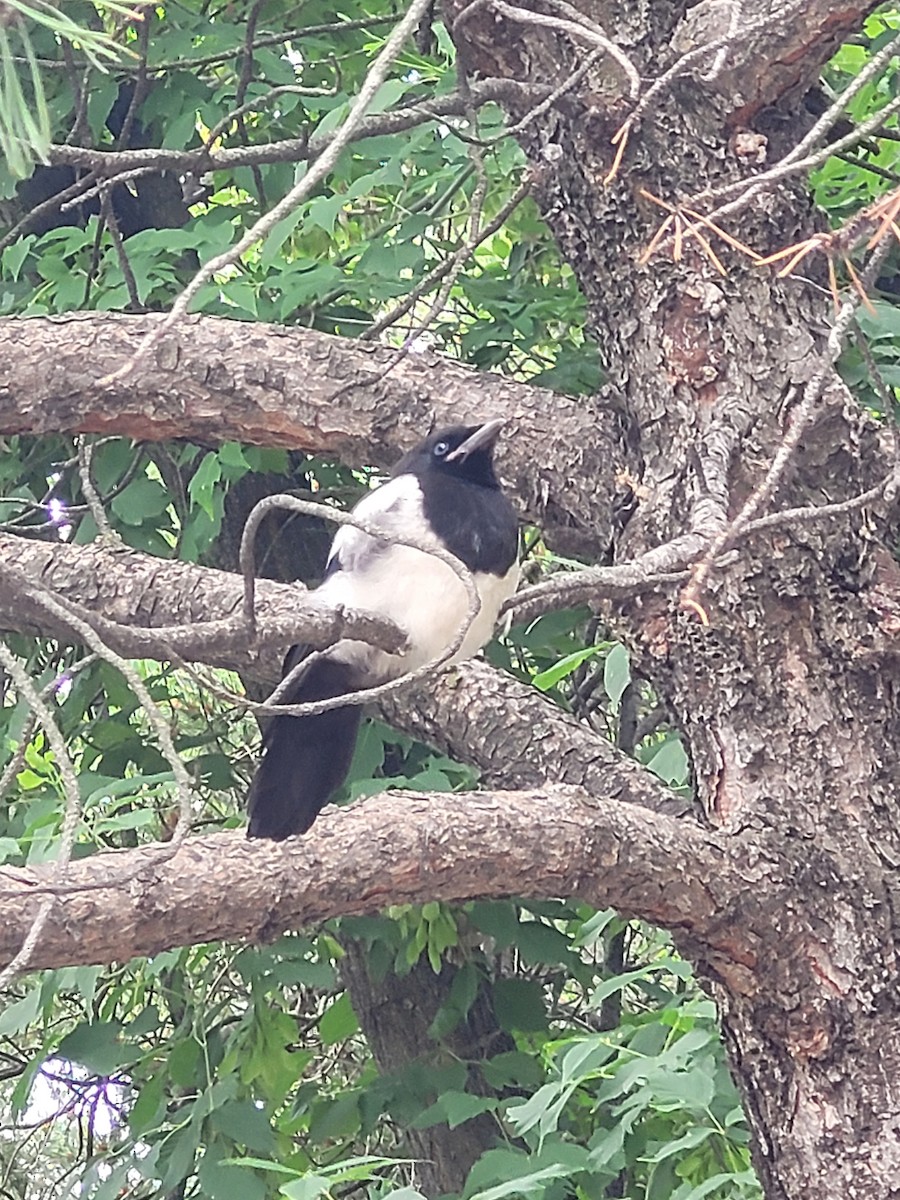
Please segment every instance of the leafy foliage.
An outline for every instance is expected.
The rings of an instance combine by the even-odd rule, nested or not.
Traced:
[[[657,1200],[757,1197],[746,1128],[716,1033],[713,1007],[662,935],[582,905],[554,902],[408,906],[283,937],[268,947],[196,946],[113,968],[50,971],[16,984],[0,1017],[0,1085],[10,1117],[0,1138],[5,1193],[15,1197],[201,1195],[223,1200],[280,1194],[300,1200],[346,1193],[415,1200],[417,1165],[406,1151],[409,1131],[491,1120],[497,1140],[470,1171],[465,1200],[618,1196]],[[425,329],[424,318],[441,284],[422,285],[477,230],[506,209],[523,174],[523,158],[492,105],[468,115],[353,142],[324,187],[196,298],[195,311],[362,336],[420,286],[421,294],[385,333],[398,344],[425,339],[464,361],[579,394],[595,389],[600,375],[576,284],[527,198],[472,252]],[[67,17],[103,30],[125,50],[112,70],[77,39],[78,69],[66,65],[51,21],[19,24],[25,63],[0,51],[0,74],[32,100],[32,151],[68,139],[108,150],[147,145],[179,151],[326,138],[340,122],[396,14],[386,0],[329,4],[241,1],[219,8],[187,0],[144,9],[140,27],[108,5],[71,4]],[[210,171],[183,186],[164,176],[139,177],[105,191],[87,171],[37,169],[28,181],[0,126],[5,235],[0,242],[0,314],[166,308],[199,264],[228,247],[291,187],[304,164],[298,158]],[[111,525],[127,545],[165,557],[220,563],[243,483],[257,475],[349,504],[369,480],[329,462],[248,446],[138,445],[106,437],[95,443],[91,475]],[[18,638],[13,643],[53,702],[79,774],[84,809],[76,853],[168,837],[175,805],[171,770],[131,689],[112,667],[59,644]],[[627,747],[671,786],[690,794],[690,769],[683,747],[610,630],[586,610],[553,613],[512,631],[489,649],[490,658],[622,745],[627,711],[644,719],[644,733]],[[174,728],[176,747],[194,774],[196,821],[213,829],[239,824],[256,727],[183,671],[145,661],[138,671]],[[71,439],[9,437],[0,460],[0,523],[20,535],[84,543],[98,536]],[[52,857],[59,839],[63,802],[58,763],[22,700],[8,689],[0,709],[0,765],[14,764],[15,783],[2,814],[2,860],[23,865]],[[432,971],[444,987],[423,1048],[393,1069],[377,1066],[341,972],[350,944],[361,947],[374,981]],[[373,721],[360,738],[344,801],[395,785],[433,791],[472,787],[473,771]],[[446,95],[456,83],[449,38],[439,25],[429,48],[405,51],[372,107],[377,114]],[[877,194],[878,176],[835,158],[816,175],[816,195],[836,223]],[[885,384],[899,387],[897,308],[885,300],[860,321]],[[865,43],[842,48],[829,69],[832,83],[856,73],[898,21],[891,11],[869,19]],[[477,1059],[462,1059],[453,1043],[479,1005],[487,1005],[497,1046]],[[529,571],[561,566],[530,530]],[[883,103],[884,80],[856,95],[854,119]],[[848,353],[846,376],[871,383],[871,358]],[[890,142],[869,161],[893,172],[898,143]],[[73,207],[40,207],[61,188],[76,188]],[[217,683],[239,691],[241,682],[219,673]],[[314,575],[315,530],[305,541]]]

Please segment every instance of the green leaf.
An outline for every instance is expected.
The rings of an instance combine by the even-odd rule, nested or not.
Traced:
[[[497,1055],[482,1063],[480,1068],[486,1082],[492,1088],[498,1091],[508,1087],[515,1087],[530,1091],[540,1085],[543,1078],[543,1070],[540,1063],[533,1055],[520,1051],[508,1051]]]
[[[331,1003],[319,1020],[319,1032],[323,1045],[332,1045],[345,1040],[358,1031],[359,1025],[356,1015],[353,1010],[349,994],[345,991],[336,1000]]]
[[[689,774],[689,762],[680,738],[673,734],[654,755],[647,764],[647,768],[669,785],[682,784],[686,782]]]
[[[360,1097],[358,1091],[348,1091],[341,1092],[334,1100],[321,1101],[317,1104],[309,1128],[309,1135],[312,1140],[320,1144],[349,1137],[356,1133],[360,1126]]]
[[[0,1011],[0,1035],[9,1036],[17,1034],[28,1028],[36,1018],[40,1010],[41,1004],[41,985],[35,985],[22,999],[6,1005]]]
[[[156,1126],[165,1109],[166,1074],[160,1070],[143,1084],[128,1116],[128,1127],[133,1134],[139,1136]]]
[[[412,1124],[414,1128],[425,1129],[444,1122],[452,1129],[483,1113],[496,1110],[499,1103],[498,1098],[477,1096],[464,1092],[450,1090],[441,1094],[436,1102],[417,1117]]]
[[[252,1170],[238,1166],[230,1162],[223,1161],[221,1148],[214,1146],[207,1146],[198,1173],[198,1182],[201,1195],[207,1200],[265,1200],[269,1192],[264,1178]]]
[[[596,646],[591,646],[579,650],[567,655],[549,668],[535,675],[532,682],[539,690],[546,691],[556,685],[564,678],[575,671],[582,663],[602,652],[602,647]]]
[[[265,1111],[249,1100],[236,1099],[227,1102],[216,1108],[210,1119],[211,1127],[236,1144],[245,1146],[248,1150],[263,1153],[272,1153],[276,1147],[275,1138]]]
[[[316,1174],[311,1174],[284,1184],[279,1187],[279,1192],[290,1200],[315,1200],[330,1193],[331,1182],[328,1177]]]
[[[613,703],[618,703],[627,686],[631,681],[629,656],[626,647],[620,643],[616,643],[609,651],[604,662],[604,689],[607,695]]]
[[[504,949],[516,941],[519,929],[519,919],[514,905],[508,901],[478,901],[472,903],[467,910],[470,919],[475,928],[493,938],[499,949]]]
[[[494,1010],[501,1028],[509,1032],[532,1032],[545,1030],[549,1025],[541,986],[535,981],[523,979],[501,979],[494,982],[492,992]]]
[[[113,499],[110,506],[114,514],[127,524],[137,526],[162,515],[171,504],[171,497],[163,485],[157,480],[145,476],[137,479]]]
[[[718,1136],[718,1131],[715,1127],[699,1124],[689,1129],[681,1136],[671,1141],[664,1143],[655,1153],[646,1155],[643,1160],[650,1163],[662,1162],[665,1158],[680,1156],[685,1150],[692,1149]]]
[[[64,1037],[57,1048],[57,1056],[76,1062],[101,1075],[112,1075],[118,1068],[135,1059],[135,1048],[121,1041],[122,1024],[117,1021],[90,1023],[80,1022],[71,1033]]]
[[[519,925],[515,943],[527,965],[546,964],[572,964],[573,959],[570,940],[555,926],[539,921],[523,921]]]
[[[528,1197],[544,1190],[542,1185],[551,1180],[565,1177],[570,1173],[568,1168],[561,1165],[545,1167],[489,1189],[475,1193],[469,1200],[503,1200],[507,1197]]]
[[[213,520],[215,516],[213,498],[215,487],[221,478],[222,473],[220,460],[217,454],[212,452],[206,454],[191,478],[187,490],[192,501]]]

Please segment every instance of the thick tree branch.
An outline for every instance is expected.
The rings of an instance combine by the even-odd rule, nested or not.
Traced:
[[[99,541],[85,546],[43,543],[0,534],[0,628],[72,641],[69,628],[40,609],[42,584],[60,599],[78,607],[79,615],[90,623],[113,650],[128,657],[177,657],[248,672],[268,679],[276,675],[285,647],[300,639],[320,649],[349,634],[388,650],[395,650],[405,642],[398,629],[373,615],[324,607],[299,584],[280,584],[265,580],[257,581],[257,635],[251,638],[242,617],[243,581],[239,575],[106,546]]]
[[[449,671],[379,706],[391,724],[480,768],[485,784],[505,788],[535,788],[554,783],[583,787],[591,793],[672,815],[683,813],[687,804],[646,770],[536,691],[480,661],[474,661]]]
[[[608,799],[592,799],[579,788],[554,788],[517,793],[502,792],[427,796],[392,793],[319,818],[312,836],[279,844],[248,842],[236,831],[188,840],[175,851],[159,846],[96,855],[73,863],[30,964],[35,968],[130,959],[180,945],[220,939],[268,940],[282,931],[337,916],[377,911],[386,904],[515,896],[578,896],[598,906],[608,905],[674,929],[701,945],[720,927],[722,910],[740,893],[741,883],[716,836],[695,826]],[[21,944],[48,886],[53,891],[52,864],[36,868],[0,868],[0,964],[10,960]]]
[[[160,322],[160,316],[92,313],[55,318],[0,318],[0,433],[97,432],[151,441],[180,437],[206,444],[232,440],[297,448],[332,455],[352,464],[388,465],[435,423],[507,417],[510,431],[501,441],[499,469],[531,520],[540,523],[560,551],[597,555],[608,548],[616,469],[620,464],[617,414],[597,400],[574,399],[459,366],[432,353],[405,355],[312,331],[202,317],[189,318],[165,337],[152,363],[124,383],[101,390],[97,382],[131,357],[143,337]]]
[[[235,574],[106,547],[98,542],[85,546],[51,545],[0,534],[0,554],[6,566],[37,586],[44,580],[61,599],[83,605],[91,612],[97,629],[115,651],[131,656],[164,657],[173,649],[181,658],[236,670],[270,685],[278,680],[284,649],[298,636],[320,648],[350,632],[390,650],[397,646],[396,637],[385,623],[367,615],[319,608],[301,587],[258,580],[259,639],[253,643],[240,622],[243,580]],[[535,691],[479,661],[443,672],[380,703],[381,712],[394,726],[480,768],[488,785],[506,788],[541,787],[551,780],[673,815],[684,811],[684,803],[654,777]],[[0,572],[0,628],[72,640],[68,629],[50,620],[34,603],[23,603],[21,592],[11,590]]]

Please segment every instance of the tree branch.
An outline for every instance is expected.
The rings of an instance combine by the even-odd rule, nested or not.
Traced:
[[[720,925],[723,904],[740,891],[740,882],[716,836],[692,825],[607,799],[594,800],[578,788],[551,788],[519,793],[502,792],[425,796],[394,792],[319,818],[313,835],[280,843],[248,842],[238,831],[187,840],[175,853],[161,845],[96,855],[70,864],[62,894],[55,888],[52,864],[28,868],[0,868],[0,963],[8,962],[17,951],[47,890],[58,897],[30,962],[33,969],[124,960],[180,945],[222,939],[267,940],[288,929],[343,915],[376,911],[388,904],[476,898],[574,896],[673,928],[701,944]]]
[[[621,463],[617,414],[599,400],[574,399],[488,373],[478,373],[429,352],[398,358],[397,352],[312,331],[192,316],[166,335],[152,362],[123,384],[101,389],[97,382],[131,357],[142,338],[162,320],[160,316],[93,313],[54,318],[0,318],[0,433],[95,432],[151,441],[179,437],[205,444],[234,440],[255,444],[286,446],[334,456],[350,464],[388,465],[435,424],[505,416],[510,424],[499,450],[500,471],[523,508],[562,553],[602,554],[611,542],[609,519],[616,491],[615,470]],[[591,470],[577,470],[580,462],[592,463]]]
[[[593,794],[675,816],[685,813],[686,802],[645,769],[536,691],[477,659],[441,674],[422,686],[409,689],[397,698],[380,702],[380,707],[390,724],[479,768],[485,784],[502,788],[536,788],[546,786],[548,781],[586,789]]]
[[[70,628],[44,611],[39,600],[45,588],[67,604],[76,605],[80,619],[88,621],[113,650],[127,657],[177,657],[242,671],[269,679],[277,676],[284,648],[300,639],[320,650],[349,635],[394,652],[406,641],[395,625],[369,614],[325,607],[300,585],[257,581],[257,637],[251,638],[242,614],[243,582],[239,575],[106,546],[99,541],[83,546],[42,543],[0,534],[0,626],[6,630],[73,640]]]
[[[85,546],[53,545],[0,534],[0,554],[7,574],[0,573],[0,628],[74,641],[68,628],[51,620],[37,602],[8,586],[10,570],[37,586],[46,579],[61,600],[84,604],[94,627],[116,652],[136,657],[167,657],[172,650],[182,659],[238,670],[269,685],[278,680],[285,647],[300,638],[320,649],[348,633],[392,651],[400,644],[396,630],[375,617],[320,607],[301,587],[258,580],[258,638],[252,642],[241,619],[243,581],[239,575],[108,547],[96,542]],[[477,660],[434,675],[428,681],[379,702],[387,722],[478,767],[489,785],[506,788],[540,787],[550,779],[672,815],[684,812],[684,802],[657,779],[533,689]]]
[[[114,151],[71,145],[51,145],[46,153],[50,165],[66,165],[91,168],[101,177],[112,179],[124,172],[140,168],[198,174],[214,170],[233,170],[239,167],[312,160],[322,154],[335,139],[335,130],[324,133],[254,145],[215,149],[203,146],[188,150],[175,150],[159,147]],[[352,141],[395,134],[449,116],[465,116],[469,105],[468,98],[459,93],[450,93],[445,96],[424,98],[420,103],[383,113],[367,115],[355,130]],[[552,93],[548,85],[531,86],[500,78],[473,82],[473,103],[476,108],[492,101],[514,101],[521,105],[539,103]]]

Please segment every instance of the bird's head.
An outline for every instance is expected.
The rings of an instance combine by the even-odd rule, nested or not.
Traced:
[[[409,473],[419,475],[429,472],[436,472],[487,487],[498,488],[499,484],[494,471],[493,456],[496,441],[505,423],[504,419],[493,419],[478,425],[458,425],[437,430],[401,459],[393,471],[394,475]]]

